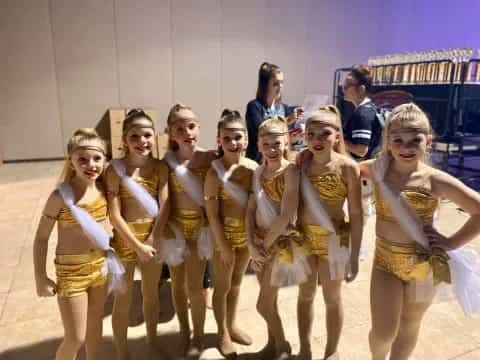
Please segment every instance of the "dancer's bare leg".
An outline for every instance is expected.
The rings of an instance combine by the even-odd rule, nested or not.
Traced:
[[[192,247],[190,253],[185,262],[187,279],[187,291],[190,303],[193,327],[193,337],[188,352],[189,356],[199,356],[203,349],[204,326],[206,314],[206,309],[205,298],[203,294],[203,279],[206,265],[206,261],[198,258],[196,246]]]
[[[178,345],[180,354],[184,355],[188,347],[190,338],[189,311],[186,284],[186,267],[185,262],[175,267],[169,265],[169,270],[171,278],[172,294],[172,300],[179,323],[180,331],[180,344]]]
[[[326,318],[327,342],[324,354],[324,358],[327,358],[335,354],[336,354],[344,321],[343,307],[341,297],[341,286],[343,281],[339,280],[330,280],[329,265],[328,260],[320,260],[318,264],[318,270],[320,281],[322,288],[322,292],[326,308]]]
[[[87,325],[88,299],[87,293],[82,293],[81,295],[70,297],[58,297],[58,303],[64,328],[64,337],[62,342],[57,350],[55,360],[76,360],[78,351],[85,342]]]
[[[130,356],[128,348],[127,336],[128,330],[130,308],[132,300],[133,280],[134,276],[135,262],[124,263],[125,269],[125,273],[124,278],[126,289],[125,293],[117,293],[115,295],[112,313],[112,324],[114,339],[118,360],[129,360]]]
[[[413,351],[417,342],[422,320],[426,312],[430,305],[434,295],[434,289],[430,289],[429,294],[425,294],[427,297],[424,302],[416,302],[414,297],[412,297],[414,282],[405,285],[406,289],[404,293],[404,300],[398,332],[393,343],[390,353],[390,360],[408,360]]]
[[[88,303],[87,324],[85,348],[87,360],[95,360],[100,359],[99,350],[102,339],[103,324],[104,306],[106,301],[108,289],[107,285],[100,286],[89,289],[88,296]]]
[[[233,270],[235,266],[235,258],[233,263],[226,265],[223,261],[219,252],[215,251],[212,263],[215,280],[213,296],[213,310],[217,325],[219,340],[218,348],[222,356],[226,357],[236,353],[236,350],[231,340],[227,325],[227,297],[231,287],[231,281]]]
[[[297,304],[297,311],[298,327],[300,347],[300,351],[297,357],[300,360],[312,360],[311,343],[311,334],[314,315],[314,307],[313,305],[317,288],[318,274],[317,270],[318,257],[313,255],[309,257],[309,261],[312,272],[306,282],[299,285],[299,292]]]
[[[385,360],[391,348],[399,328],[404,299],[404,285],[402,281],[394,275],[374,268],[372,271],[371,286],[371,292],[370,296],[371,302],[372,327],[369,336],[370,349],[372,356],[372,360]]]
[[[236,318],[239,298],[241,284],[250,258],[248,250],[245,246],[245,248],[239,248],[235,249],[235,262],[233,270],[230,290],[227,296],[227,325],[231,338],[233,341],[243,345],[252,345],[252,338],[245,332],[241,330],[238,326]]]

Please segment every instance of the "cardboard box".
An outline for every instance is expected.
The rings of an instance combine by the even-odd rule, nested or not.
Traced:
[[[162,133],[157,135],[157,140],[158,158],[161,159],[162,159],[167,151],[168,151],[168,134],[164,133]]]
[[[124,153],[123,142],[122,137],[112,137],[110,141],[112,159],[116,159],[121,158],[125,155]]]
[[[122,135],[122,130],[123,122],[126,116],[125,109],[110,109],[109,112],[110,133],[110,137],[121,137]]]

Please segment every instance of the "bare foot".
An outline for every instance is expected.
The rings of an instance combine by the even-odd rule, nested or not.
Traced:
[[[290,359],[291,355],[291,347],[289,343],[287,342],[285,342],[282,346],[277,348],[276,350],[276,354],[274,358],[276,360],[285,360]]]
[[[252,340],[250,336],[245,332],[239,329],[239,328],[235,326],[228,330],[232,341],[242,345],[251,345],[253,341]]]
[[[270,360],[274,358],[276,351],[275,346],[273,340],[272,342],[268,342],[261,350],[254,354],[252,354],[252,359]]]
[[[325,360],[340,360],[340,358],[338,352],[335,352],[335,353],[325,357]]]
[[[182,355],[183,357],[187,352],[188,348],[190,344],[190,332],[188,331],[181,331],[179,335],[180,339],[179,338],[178,349],[178,353]]]
[[[117,356],[116,359],[119,360],[131,360],[130,354],[127,348],[120,352],[117,348],[116,352]]]
[[[231,338],[227,335],[224,335],[219,337],[218,349],[222,356],[226,358],[229,358],[236,355],[236,351],[235,347],[232,342]]]
[[[294,358],[297,360],[312,360],[312,355],[311,348],[309,347],[303,347],[303,349],[301,345],[300,353],[299,351],[298,355]]]
[[[195,337],[191,340],[186,354],[187,358],[199,358],[203,350],[203,342],[201,338],[195,338]]]
[[[204,293],[206,307],[209,309],[211,309],[213,308],[212,303],[212,298],[213,292],[212,288],[207,288],[203,289],[203,295]]]

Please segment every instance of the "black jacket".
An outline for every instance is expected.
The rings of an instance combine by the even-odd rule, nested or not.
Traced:
[[[246,152],[246,157],[258,162],[262,159],[257,147],[258,135],[258,128],[268,117],[272,115],[266,105],[256,99],[251,101],[247,105],[245,117],[248,135],[248,144]],[[276,110],[276,115],[289,116],[292,111],[286,104],[281,103],[279,107]]]

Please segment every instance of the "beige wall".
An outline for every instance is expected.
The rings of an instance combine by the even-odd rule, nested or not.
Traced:
[[[96,126],[108,108],[141,106],[158,109],[160,117],[158,125],[163,129],[168,109],[175,100],[191,104],[201,121],[203,146],[214,145],[215,125],[222,107],[230,107],[244,111],[246,103],[254,97],[258,66],[263,61],[270,61],[282,66],[286,77],[284,100],[291,104],[300,104],[307,93],[331,94],[333,70],[337,67],[364,61],[369,55],[377,54],[380,47],[378,22],[381,12],[381,0],[371,0],[358,5],[351,1],[291,0],[65,0],[1,0],[0,5],[0,45],[3,53],[0,59],[0,145],[6,160],[62,156],[64,144],[75,128],[86,126]]]

